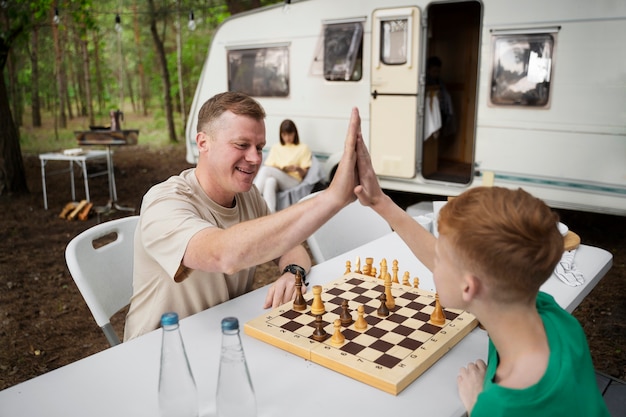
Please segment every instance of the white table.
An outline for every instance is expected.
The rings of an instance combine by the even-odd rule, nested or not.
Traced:
[[[82,172],[85,190],[85,200],[90,201],[88,178],[100,175],[108,174],[110,193],[111,187],[115,187],[112,175],[112,161],[108,151],[100,150],[91,150],[80,154],[66,154],[62,152],[44,153],[39,155],[41,166],[42,185],[44,204],[44,208],[48,210],[46,175],[46,166],[49,161],[64,161],[69,163],[69,168],[50,172],[48,175],[69,172],[70,176],[72,201],[76,201],[74,174],[74,164],[78,165]],[[107,163],[107,170],[88,175],[87,170],[87,162],[99,159],[105,159]]]
[[[377,416],[381,414],[395,416],[462,416],[464,411],[457,392],[456,379],[460,367],[479,358],[486,359],[488,335],[478,328],[473,331],[427,371],[396,397],[243,334],[242,339],[257,396],[259,416]],[[0,415],[13,416],[158,416],[157,400],[161,331],[157,330],[140,337],[0,392]],[[243,323],[262,314],[266,288],[255,291],[182,320],[181,329],[198,388],[201,404],[201,416],[215,415],[215,396],[221,340],[220,322],[223,317],[234,315]],[[344,273],[346,260],[354,261],[356,257],[373,257],[377,263],[384,257],[389,262],[397,258],[401,272],[407,270],[420,277],[420,287],[433,291],[432,275],[414,256],[394,232],[314,267],[310,274],[311,284],[321,284],[335,279]],[[568,287],[552,276],[542,289],[552,294],[563,307],[571,312],[606,273],[612,264],[612,255],[605,250],[582,245],[577,252],[575,264],[585,274],[586,282],[582,287]]]

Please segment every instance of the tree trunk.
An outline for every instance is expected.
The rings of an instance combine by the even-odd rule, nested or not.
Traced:
[[[63,128],[67,128],[67,119],[65,111],[65,92],[63,70],[62,49],[60,43],[58,26],[56,24],[52,24],[52,30],[55,55],[55,72],[57,84],[58,96],[58,106],[57,108],[59,112],[58,123],[59,127]],[[51,14],[55,12],[52,9]],[[53,17],[51,16],[51,22]]]
[[[161,70],[165,99],[166,116],[170,141],[173,142],[178,142],[176,135],[173,113],[173,107],[171,95],[171,85],[164,46],[163,42],[159,36],[157,30],[156,13],[153,0],[148,0],[150,12],[150,28],[157,52],[157,57]]]
[[[139,88],[140,100],[143,113],[144,117],[148,115],[148,105],[147,103],[148,99],[144,69],[143,62],[142,49],[140,41],[140,36],[139,19],[138,19],[136,2],[134,0],[133,5],[133,11],[134,33],[135,45],[137,53],[137,62],[139,78]]]
[[[95,75],[96,73],[96,92],[98,99],[98,113],[101,114],[103,113],[104,105],[104,85],[100,66],[99,39],[98,31],[94,31],[93,39],[94,45]]]
[[[28,193],[28,189],[20,146],[19,131],[13,120],[9,103],[8,92],[6,88],[4,77],[4,65],[0,65],[0,126],[3,126],[0,130],[0,195],[7,194],[23,194]],[[0,39],[0,54],[4,53],[8,53],[8,46]]]
[[[38,61],[39,31],[36,25],[33,28],[31,44],[31,100],[32,122],[33,127],[42,127],[41,113],[41,109],[39,93],[39,76]]]
[[[89,125],[95,125],[95,121],[91,89],[90,61],[89,57],[88,48],[88,44],[86,32],[86,28],[82,38],[79,42],[83,59],[83,69],[84,85],[86,108],[87,113],[89,121]]]

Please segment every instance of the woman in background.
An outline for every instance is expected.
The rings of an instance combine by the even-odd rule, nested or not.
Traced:
[[[292,188],[296,186],[303,180],[311,166],[312,160],[312,154],[308,146],[300,143],[298,132],[295,124],[292,120],[286,119],[281,123],[279,131],[280,142],[272,146],[263,167],[262,166],[254,182],[266,201],[272,213],[276,211],[276,199],[278,192]]]

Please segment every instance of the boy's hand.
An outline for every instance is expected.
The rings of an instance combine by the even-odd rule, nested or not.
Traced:
[[[486,365],[483,360],[479,360],[474,363],[470,363],[467,367],[461,368],[460,372],[457,378],[458,389],[461,400],[469,416],[477,400],[478,395],[483,391],[483,383],[486,371]]]

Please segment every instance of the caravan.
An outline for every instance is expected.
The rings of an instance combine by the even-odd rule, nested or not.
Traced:
[[[360,108],[364,138],[383,189],[447,196],[484,183],[515,188],[521,187],[555,207],[626,216],[626,2],[614,0],[528,0],[439,1],[413,0],[304,0],[271,6],[230,17],[215,33],[195,94],[186,130],[187,160],[193,164],[197,159],[195,140],[198,108],[214,94],[228,90],[245,92],[256,98],[265,108],[268,146],[278,140],[278,126],[284,118],[295,120],[303,140],[324,163],[327,179],[331,178],[339,160],[351,107]]]

